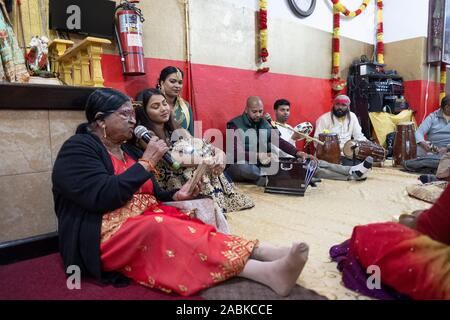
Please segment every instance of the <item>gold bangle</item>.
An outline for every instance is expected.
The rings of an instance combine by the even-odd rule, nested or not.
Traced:
[[[141,158],[137,160],[139,161],[137,162],[142,162],[146,164],[147,166],[147,171],[152,172],[158,177],[159,176],[159,172],[155,167],[155,166],[152,161],[145,159]]]

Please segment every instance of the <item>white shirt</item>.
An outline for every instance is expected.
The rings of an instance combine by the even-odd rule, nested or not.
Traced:
[[[292,139],[291,138],[293,132],[290,130],[279,125],[278,124],[276,121],[275,123],[277,127],[280,132],[281,136],[280,137],[290,143],[294,146],[296,146],[295,141]],[[279,157],[283,157],[292,158],[292,156],[286,153],[280,149],[274,146],[272,147],[275,147],[275,151],[278,151],[278,155]],[[292,128],[290,125],[286,124],[283,125],[290,127],[291,128]]]
[[[293,133],[293,131],[279,125],[278,122],[275,122],[276,125],[281,134],[281,138],[287,141],[293,145],[295,146],[295,142],[291,137]],[[282,124],[288,127],[294,129],[288,124]]]
[[[316,122],[316,128],[314,136],[316,138],[326,129],[332,133],[338,134],[340,142],[340,146],[341,150],[346,142],[352,139],[359,141],[366,141],[367,139],[362,132],[362,129],[355,113],[350,112],[350,126],[348,117],[345,117],[345,121],[340,121],[337,117],[332,114],[332,112],[328,112],[319,117]],[[332,118],[335,122],[333,124]]]

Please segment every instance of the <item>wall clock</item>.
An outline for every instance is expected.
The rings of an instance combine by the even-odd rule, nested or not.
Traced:
[[[310,16],[313,12],[315,8],[316,2],[316,0],[288,0],[288,3],[291,9],[294,13],[297,16],[302,18]]]

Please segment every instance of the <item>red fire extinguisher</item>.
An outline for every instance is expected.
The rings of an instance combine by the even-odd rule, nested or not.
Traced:
[[[142,24],[145,20],[141,12],[141,10],[136,7],[135,3],[140,3],[136,0],[123,0],[117,7],[115,13],[115,33],[122,64],[124,75],[145,75],[144,64],[143,33],[143,28]]]

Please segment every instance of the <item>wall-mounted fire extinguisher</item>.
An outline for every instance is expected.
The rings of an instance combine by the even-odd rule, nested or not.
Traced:
[[[141,10],[136,7],[135,3],[139,3],[139,0],[122,0],[120,4],[117,7],[115,13],[115,33],[122,64],[124,75],[145,75],[144,62],[143,35],[143,26],[142,24],[145,20],[141,12]]]

